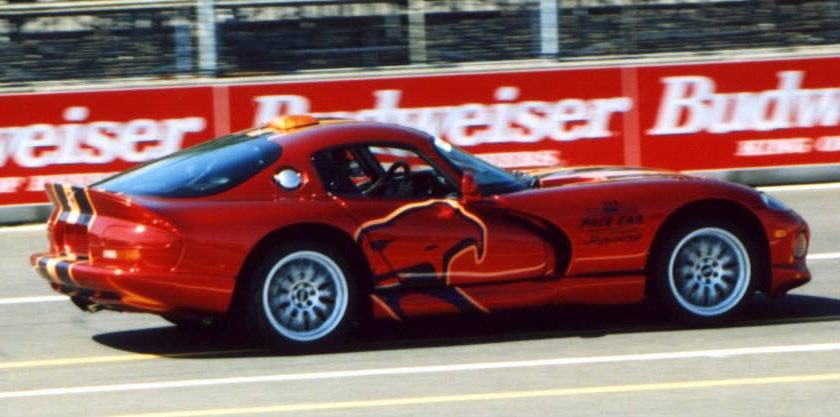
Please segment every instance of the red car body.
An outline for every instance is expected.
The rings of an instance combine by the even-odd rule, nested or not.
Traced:
[[[491,312],[519,307],[564,303],[607,304],[640,302],[651,293],[651,263],[664,238],[683,218],[712,216],[738,225],[755,244],[756,289],[777,297],[811,279],[804,260],[808,237],[807,224],[794,212],[775,206],[749,187],[672,172],[614,167],[571,168],[531,172],[534,184],[518,191],[479,194],[469,191],[475,179],[443,155],[440,143],[422,132],[387,124],[288,117],[268,127],[245,132],[282,149],[280,157],[235,186],[209,195],[180,197],[133,194],[98,185],[86,188],[53,184],[46,189],[56,208],[48,223],[50,251],[31,256],[32,266],[58,292],[67,293],[83,306],[188,317],[213,317],[227,314],[267,244],[297,239],[318,240],[337,247],[365,271],[359,279],[373,317],[399,319],[422,315],[468,311]],[[358,144],[413,150],[438,171],[436,180],[457,185],[459,192],[426,197],[343,195],[331,191],[314,163],[317,152]],[[277,173],[289,169],[299,176],[294,188],[278,186]]]

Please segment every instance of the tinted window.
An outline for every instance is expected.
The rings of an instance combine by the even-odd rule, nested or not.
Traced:
[[[454,164],[463,172],[467,172],[474,176],[478,184],[480,192],[485,195],[498,194],[503,194],[522,190],[527,188],[526,184],[509,172],[488,162],[474,156],[460,149],[440,140],[435,140],[436,147],[442,155]]]
[[[316,153],[313,157],[313,163],[327,190],[336,195],[413,199],[443,197],[458,191],[429,161],[416,151],[397,146],[390,146],[377,144],[334,148]]]
[[[417,152],[405,148],[386,146],[371,146],[366,149],[383,172],[387,172],[393,170],[394,174],[380,191],[372,190],[368,193],[374,195],[378,194],[387,197],[410,198],[418,199],[425,198],[440,198],[459,191],[448,182],[446,177],[436,170],[433,165]],[[398,167],[394,167],[398,162],[408,167],[408,171]]]
[[[322,179],[327,191],[339,195],[361,195],[373,182],[373,174],[368,167],[364,166],[356,154],[349,148],[336,148],[319,152],[313,156],[313,163]]]
[[[230,135],[195,146],[129,170],[107,179],[94,185],[109,191],[135,195],[144,195],[164,197],[199,197],[223,192],[240,184],[275,162],[281,154],[281,146],[266,139],[274,134],[269,132],[256,135],[253,131],[248,133]]]

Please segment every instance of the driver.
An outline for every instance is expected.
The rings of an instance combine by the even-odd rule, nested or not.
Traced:
[[[349,150],[345,149],[339,149],[332,152],[330,156],[330,164],[333,171],[332,180],[329,185],[335,193],[342,194],[359,194],[360,191],[352,177],[354,172],[353,165],[355,162],[353,157]]]

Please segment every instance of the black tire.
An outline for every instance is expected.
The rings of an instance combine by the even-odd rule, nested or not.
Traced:
[[[245,324],[259,340],[270,347],[286,351],[311,351],[330,345],[344,337],[356,324],[360,309],[359,293],[356,283],[356,273],[350,262],[335,248],[319,242],[298,241],[279,245],[267,251],[249,280],[244,316]]]
[[[741,228],[729,221],[716,219],[694,219],[685,222],[675,228],[658,244],[653,253],[652,277],[656,298],[677,320],[694,325],[708,325],[717,323],[737,314],[753,294],[761,273],[757,243]]]

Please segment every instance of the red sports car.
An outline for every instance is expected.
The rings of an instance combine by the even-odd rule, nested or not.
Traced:
[[[508,172],[420,131],[394,125],[287,115],[266,126],[215,139],[122,173],[87,188],[51,184],[46,191],[56,207],[49,221],[50,250],[30,257],[36,271],[85,310],[151,311],[184,326],[198,320],[237,318],[270,344],[289,347],[328,343],[344,334],[353,323],[368,317],[401,320],[415,316],[468,311],[486,313],[519,307],[566,303],[599,304],[636,303],[652,296],[676,317],[705,324],[734,314],[756,290],[776,297],[811,280],[805,261],[810,231],[803,219],[774,198],[743,186],[671,172],[617,167],[600,167]]]

